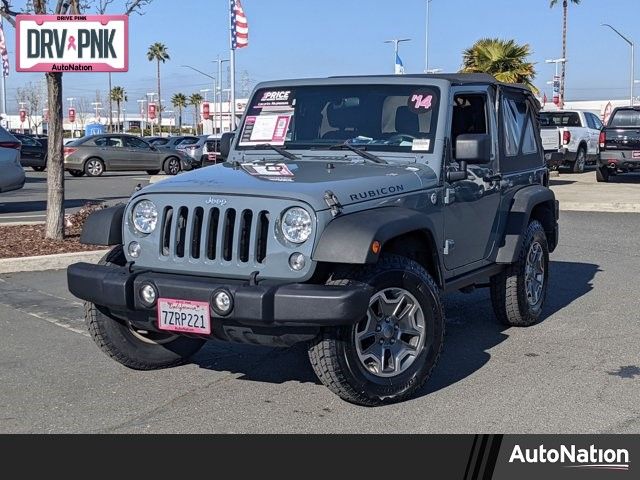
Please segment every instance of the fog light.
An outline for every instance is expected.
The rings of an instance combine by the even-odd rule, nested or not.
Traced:
[[[305,268],[306,262],[305,256],[301,253],[294,253],[289,257],[289,262],[290,268],[296,271],[299,271]]]
[[[212,298],[212,308],[214,312],[221,316],[225,316],[229,314],[233,308],[233,298],[230,292],[226,290],[222,289],[218,289],[213,293]]]
[[[128,246],[128,251],[129,255],[133,258],[138,258],[141,252],[141,247],[139,243],[135,241],[132,241]]]
[[[142,301],[146,306],[150,307],[154,305],[156,301],[157,297],[157,293],[155,287],[149,283],[143,285],[140,289],[140,297]]]

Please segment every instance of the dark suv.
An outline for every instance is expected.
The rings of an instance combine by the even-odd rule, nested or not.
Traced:
[[[254,93],[236,135],[224,134],[220,149],[227,162],[143,188],[126,205],[103,210],[89,217],[81,241],[114,247],[98,266],[81,262],[68,268],[69,291],[87,302],[87,327],[100,348],[115,360],[133,369],[155,369],[181,364],[211,339],[276,346],[307,342],[310,362],[320,380],[343,399],[360,405],[377,405],[406,399],[420,389],[433,371],[444,343],[445,317],[441,295],[454,291],[468,292],[481,287],[489,287],[495,316],[507,326],[522,327],[536,323],[541,316],[548,288],[549,256],[558,243],[558,203],[549,187],[537,118],[539,104],[527,87],[498,83],[492,76],[451,74],[329,78],[262,83]]]

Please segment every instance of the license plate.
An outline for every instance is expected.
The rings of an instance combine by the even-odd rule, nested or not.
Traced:
[[[209,309],[209,304],[205,302],[190,301],[174,299],[160,298],[158,301],[158,326],[159,330],[207,335],[211,334],[211,325]]]
[[[640,159],[640,151],[633,151],[632,156],[633,159]]]

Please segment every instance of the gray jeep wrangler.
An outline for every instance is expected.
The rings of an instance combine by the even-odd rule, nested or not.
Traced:
[[[228,161],[163,181],[137,191],[126,205],[99,211],[88,219],[81,239],[85,243],[115,246],[99,265],[80,263],[68,267],[69,290],[85,301],[88,330],[102,351],[129,368],[147,370],[185,363],[208,339],[276,346],[307,342],[310,361],[320,381],[348,402],[371,406],[404,400],[421,388],[434,369],[444,342],[445,320],[441,295],[453,291],[469,292],[475,287],[489,287],[496,318],[510,326],[532,326],[540,317],[548,287],[549,255],[558,243],[558,205],[548,183],[537,119],[538,103],[527,88],[499,83],[492,76],[452,74],[356,77],[271,82],[258,85],[236,134],[225,134],[221,148]]]

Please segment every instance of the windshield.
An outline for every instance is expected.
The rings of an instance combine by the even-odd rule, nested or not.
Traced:
[[[540,123],[542,127],[580,127],[580,119],[578,113],[574,112],[559,112],[555,113],[540,113]]]
[[[344,85],[340,86],[317,86],[261,89],[254,96],[245,119],[238,145],[238,149],[258,147],[266,143],[284,146],[290,149],[326,149],[332,146],[345,143],[369,150],[410,152],[415,151],[428,153],[433,151],[437,122],[439,99],[439,89],[435,87],[400,85]]]
[[[624,109],[626,110],[617,110],[612,117],[609,122],[608,127],[640,127],[640,110]]]

